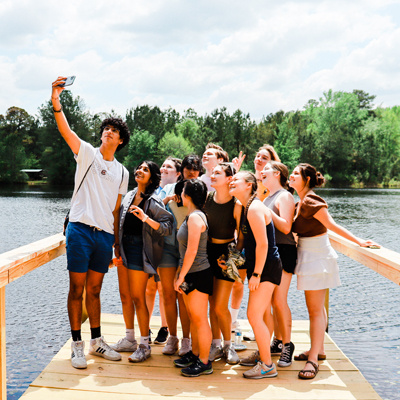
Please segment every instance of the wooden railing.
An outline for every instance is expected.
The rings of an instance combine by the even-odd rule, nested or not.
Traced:
[[[60,233],[0,255],[0,376],[1,380],[0,389],[0,400],[6,400],[6,328],[5,305],[5,288],[7,284],[25,275],[33,270],[65,253],[65,237]],[[329,231],[329,234],[332,246],[338,251],[370,268],[400,286],[400,254],[385,248],[377,249],[362,248],[355,244]],[[85,311],[82,318],[83,320],[87,318]]]

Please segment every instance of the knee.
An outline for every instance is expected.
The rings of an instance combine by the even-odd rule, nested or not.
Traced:
[[[164,305],[167,306],[171,304],[176,304],[177,297],[177,293],[172,287],[172,290],[163,290],[163,295]]]
[[[146,306],[146,302],[145,295],[143,294],[136,294],[138,293],[132,294],[131,292],[131,297],[136,307]]]
[[[157,290],[157,286],[155,285],[147,285],[146,290],[146,296],[153,297],[157,296],[156,295]]]
[[[219,305],[221,304],[216,304],[214,308],[215,314],[217,315],[218,319],[222,319],[225,317],[230,316],[230,314],[229,310],[227,306]]]
[[[100,297],[101,287],[103,286],[99,285],[90,285],[86,287],[87,295],[93,297],[98,298]]]
[[[79,285],[76,285],[71,283],[69,291],[69,297],[73,300],[81,300],[83,296],[84,287]]]
[[[132,303],[132,299],[130,293],[124,293],[120,292],[120,296],[121,302],[123,305],[130,304]]]

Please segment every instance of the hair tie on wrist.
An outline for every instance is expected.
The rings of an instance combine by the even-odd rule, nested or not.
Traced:
[[[54,113],[58,113],[62,111],[63,109],[61,104],[61,106],[59,110],[55,110],[53,106],[53,111]]]

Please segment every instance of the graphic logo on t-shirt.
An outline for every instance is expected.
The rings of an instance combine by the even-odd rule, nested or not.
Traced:
[[[106,175],[106,170],[103,169],[101,172],[102,175]]]

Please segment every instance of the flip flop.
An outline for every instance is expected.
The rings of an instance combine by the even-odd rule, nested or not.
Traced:
[[[306,365],[303,370],[299,371],[298,376],[301,379],[307,380],[308,379],[314,379],[318,373],[319,369],[319,365],[309,360],[306,363]],[[305,369],[307,365],[307,364],[311,364],[314,368],[314,370],[309,370]],[[310,375],[304,375],[307,373],[312,374]]]
[[[307,361],[308,359],[308,354],[302,353],[298,355],[296,355],[294,356],[294,360],[297,361]],[[326,360],[326,355],[324,354],[318,354],[318,360]]]

